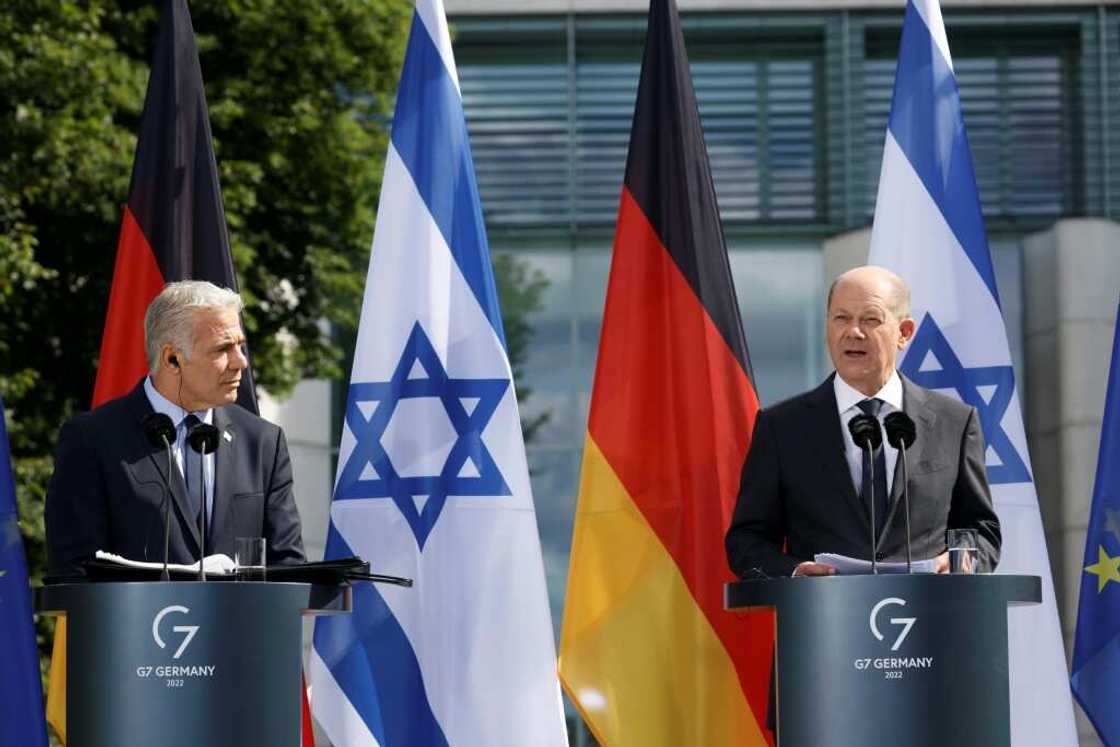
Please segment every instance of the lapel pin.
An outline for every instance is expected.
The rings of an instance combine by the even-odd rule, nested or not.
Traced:
[[[233,438],[230,432],[228,431],[223,431],[222,434],[223,439],[227,442],[232,442]]]

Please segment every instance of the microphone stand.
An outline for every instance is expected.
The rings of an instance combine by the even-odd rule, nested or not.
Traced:
[[[199,479],[201,503],[200,512],[200,556],[198,574],[198,581],[205,582],[204,562],[206,555],[205,551],[207,539],[208,523],[207,493],[205,478],[206,466],[205,457],[215,452],[219,443],[218,431],[213,425],[201,423],[194,426],[187,436],[187,444],[200,455],[199,466]]]
[[[907,574],[912,574],[912,569],[911,529],[910,520],[910,515],[908,493],[908,471],[907,452],[905,439],[901,439],[899,445],[899,451],[902,462],[903,497],[906,533],[907,567]]]
[[[208,520],[207,513],[207,493],[205,479],[205,463],[206,453],[200,450],[199,469],[199,476],[201,491],[201,504],[200,521],[201,525],[200,544],[200,557],[198,573],[198,581],[205,582],[204,562]]]
[[[169,575],[169,552],[170,524],[169,519],[171,498],[169,485],[165,479],[163,498],[164,545],[163,550],[161,575],[160,580],[165,582],[170,580]],[[170,443],[165,434],[160,433],[159,437],[165,447],[168,459],[168,468],[175,464]],[[160,472],[159,467],[150,451],[148,456],[156,470]]]
[[[169,518],[171,498],[169,493],[165,495],[164,508],[164,530],[163,566],[161,573],[161,581],[170,581],[168,568],[169,562],[170,519]],[[174,463],[171,444],[164,435],[163,440],[167,451],[169,470]]]
[[[877,562],[876,510],[875,509],[876,499],[874,487],[875,486],[874,473],[874,454],[870,438],[865,445],[868,458],[869,474],[869,485],[871,486],[870,515],[871,561],[873,575],[878,575]]]

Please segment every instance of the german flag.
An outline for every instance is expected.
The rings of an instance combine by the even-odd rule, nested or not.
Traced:
[[[672,0],[652,0],[615,240],[583,462],[560,647],[560,676],[567,692],[602,745],[765,745],[769,739],[764,729],[773,640],[773,616],[731,614],[723,610],[723,584],[734,579],[725,560],[723,537],[731,518],[758,406],[677,10]]]
[[[192,23],[185,0],[165,0],[133,164],[128,201],[124,207],[92,404],[93,408],[129,392],[149,370],[144,347],[143,318],[148,305],[169,281],[200,278],[236,290],[238,286],[233,266],[201,72]],[[61,618],[56,628],[47,703],[47,719],[64,743],[66,738],[66,620]],[[242,374],[238,403],[254,413],[259,412],[250,368]],[[310,738],[310,719],[306,718],[305,733]]]

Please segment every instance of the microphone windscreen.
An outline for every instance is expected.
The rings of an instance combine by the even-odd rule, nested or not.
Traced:
[[[142,421],[142,426],[147,440],[154,446],[163,446],[167,443],[173,443],[176,438],[176,430],[172,419],[166,414],[153,412],[145,416]]]
[[[904,412],[896,411],[887,415],[884,419],[884,426],[889,444],[898,450],[901,443],[908,449],[912,446],[916,438],[916,427],[913,420]]]
[[[197,452],[203,454],[210,454],[217,450],[220,442],[218,429],[213,425],[205,423],[199,423],[189,430],[187,437],[187,441],[191,448]]]
[[[866,449],[869,444],[872,449],[876,449],[882,444],[882,432],[877,418],[864,413],[854,416],[848,423],[849,431],[855,444],[862,449]]]

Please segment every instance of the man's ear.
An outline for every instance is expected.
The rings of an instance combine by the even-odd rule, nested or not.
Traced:
[[[916,329],[916,323],[913,318],[908,317],[900,321],[900,331],[899,350],[904,349],[914,336]]]

